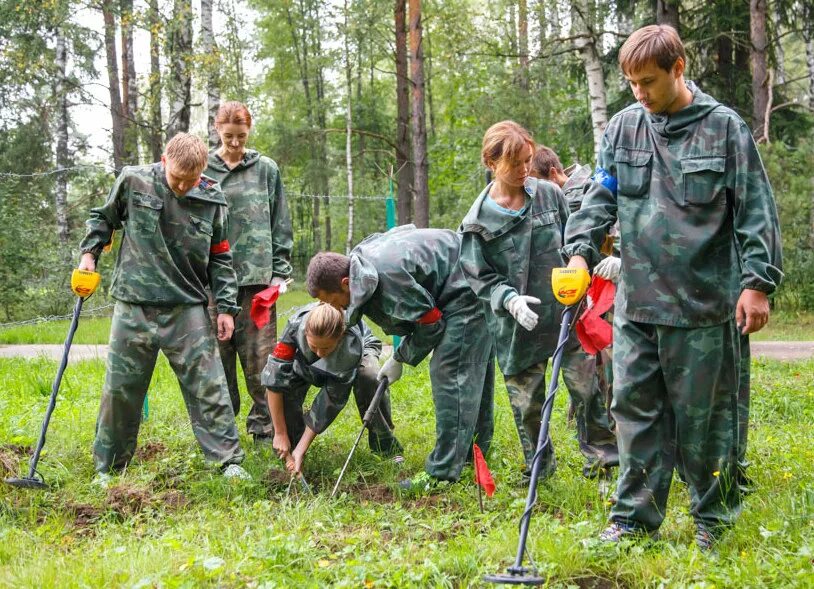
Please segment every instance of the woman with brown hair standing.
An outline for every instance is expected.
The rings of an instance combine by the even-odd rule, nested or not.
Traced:
[[[246,147],[252,126],[252,118],[246,106],[239,102],[231,101],[221,105],[214,121],[222,146],[210,152],[205,174],[218,181],[227,201],[229,218],[228,233],[239,289],[237,301],[243,311],[235,318],[235,331],[230,341],[220,342],[220,352],[226,375],[235,415],[239,413],[240,403],[236,364],[239,357],[245,377],[247,389],[253,401],[246,423],[248,433],[253,435],[255,442],[272,442],[273,428],[260,375],[276,342],[276,308],[272,306],[269,322],[259,329],[250,317],[249,310],[254,296],[269,286],[278,286],[281,295],[286,291],[286,281],[291,273],[290,255],[293,241],[291,222],[278,166],[274,161]]]

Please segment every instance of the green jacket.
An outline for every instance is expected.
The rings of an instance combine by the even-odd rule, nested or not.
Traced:
[[[233,262],[240,286],[269,284],[273,276],[288,278],[292,271],[290,259],[293,242],[291,220],[283,188],[280,172],[275,162],[253,150],[247,150],[242,161],[231,170],[214,150],[210,153],[208,166],[205,173],[219,183],[229,207],[229,241],[232,246]]]
[[[87,222],[87,233],[80,246],[82,253],[92,253],[98,257],[114,230],[125,229],[113,275],[110,293],[113,298],[130,303],[164,306],[203,304],[208,301],[206,286],[211,288],[219,313],[237,314],[240,310],[236,303],[237,285],[227,233],[227,207],[222,193],[216,182],[203,176],[199,185],[179,199],[167,185],[163,165],[157,163],[153,165],[125,167],[116,180],[104,205],[93,209]]]
[[[495,340],[498,361],[504,375],[518,374],[527,368],[550,357],[557,345],[562,307],[554,297],[551,286],[551,270],[564,264],[560,251],[562,244],[562,232],[569,214],[564,195],[557,185],[547,181],[530,178],[525,187],[527,198],[524,212],[517,216],[506,215],[485,204],[491,184],[478,197],[462,222],[461,267],[471,288],[486,307],[486,318],[489,329]],[[519,294],[538,297],[542,303],[530,306],[540,317],[534,331],[528,331],[518,324],[504,306],[505,301]]]
[[[464,277],[458,262],[460,238],[455,232],[443,229],[417,229],[412,224],[393,228],[384,234],[377,233],[369,236],[353,249],[350,255],[350,304],[347,310],[349,324],[354,324],[365,314],[388,334],[403,336],[401,343],[394,353],[395,360],[412,365],[420,363],[441,341],[448,317],[459,314],[473,317],[483,312]]]
[[[380,356],[382,343],[362,320],[350,326],[334,352],[325,358],[320,358],[308,347],[305,335],[305,321],[307,314],[319,303],[313,303],[299,309],[288,321],[274,354],[270,355],[261,376],[262,384],[276,393],[287,394],[299,387],[311,385],[322,388],[316,396],[306,417],[306,424],[316,433],[322,433],[335,419],[347,403],[358,368],[364,356]]]
[[[571,216],[566,228],[565,256],[583,255],[591,266],[599,261],[598,247],[606,231],[619,218],[622,268],[615,310],[631,321],[685,327],[699,327],[719,324],[732,318],[739,293],[746,288],[772,293],[782,280],[781,240],[773,193],[749,129],[736,113],[699,90],[691,81],[687,83],[694,96],[691,104],[673,115],[650,115],[637,103],[616,114],[608,124],[601,143],[598,176],[606,179],[593,183],[587,190],[582,209]]]
[[[583,166],[579,164],[574,164],[564,170],[568,178],[562,189],[564,195],[569,207],[570,212],[574,212],[580,209],[582,204],[584,193],[586,186],[590,181],[592,174],[592,169],[588,166]]]

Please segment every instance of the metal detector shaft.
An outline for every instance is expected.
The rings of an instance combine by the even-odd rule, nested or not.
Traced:
[[[387,389],[389,383],[387,378],[383,378],[379,383],[372,400],[363,418],[362,428],[359,432],[331,493],[330,497],[333,498],[337,491],[341,481],[365,430],[369,425],[375,415],[378,411],[381,400]]]
[[[569,335],[571,319],[574,313],[574,307],[567,307],[563,313],[557,348],[553,358],[552,371],[548,393],[541,414],[541,425],[533,462],[525,510],[521,518],[520,534],[516,559],[514,565],[508,568],[509,573],[523,574],[525,570],[522,563],[526,548],[526,544],[532,509],[536,501],[537,491],[537,483],[541,467],[543,450],[548,440],[550,418],[552,411],[554,397],[557,391],[559,374],[565,345]]]
[[[42,449],[45,443],[46,434],[52,414],[55,408],[57,397],[63,374],[66,368],[69,356],[69,353],[73,338],[77,328],[80,314],[84,300],[82,297],[77,297],[70,326],[64,344],[64,350],[60,365],[53,383],[49,404],[42,424],[39,438],[35,450],[29,463],[28,479],[33,479],[36,473],[36,469]]]

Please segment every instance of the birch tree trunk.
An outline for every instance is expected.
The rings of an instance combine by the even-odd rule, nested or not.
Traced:
[[[406,0],[395,0],[394,18],[395,22],[395,55],[396,77],[397,111],[396,146],[396,172],[398,188],[397,201],[398,224],[409,224],[412,220],[413,191],[412,186],[414,174],[413,166],[410,157],[411,148],[410,139],[410,114],[409,83],[407,57]]]
[[[806,59],[809,81],[809,93],[808,91],[809,108],[814,109],[814,25],[809,23],[805,26],[803,26],[803,35],[806,51]]]
[[[120,0],[122,79],[122,101],[124,124],[124,138],[127,164],[137,164],[139,160],[138,141],[138,90],[135,65],[133,37],[133,24],[134,20],[133,7],[133,0]]]
[[[348,39],[350,34],[349,28],[348,7],[348,1],[344,0],[344,52],[346,83],[346,161],[347,181],[348,203],[348,222],[345,249],[346,254],[349,254],[353,246],[354,214],[353,172],[352,151],[352,71]]]
[[[124,127],[121,96],[119,85],[119,74],[115,39],[116,25],[111,0],[103,0],[101,7],[104,23],[104,38],[107,66],[110,106],[112,123],[111,130],[113,149],[113,158],[114,166],[117,176],[125,162],[126,152],[124,138]]]
[[[603,132],[608,122],[607,109],[607,101],[604,74],[597,49],[598,40],[595,36],[593,31],[592,20],[594,8],[590,0],[575,0],[572,6],[572,19],[578,35],[574,41],[574,46],[578,51],[585,70],[588,87],[594,146],[594,161],[596,162]]]
[[[753,135],[757,143],[768,142],[771,104],[771,76],[768,68],[767,55],[768,42],[766,30],[767,0],[750,0],[750,31],[753,99],[752,124]]]
[[[179,132],[185,132],[189,130],[191,107],[191,74],[188,59],[192,52],[192,9],[189,0],[174,0],[172,19],[168,26],[167,36],[171,74],[168,88],[170,109],[167,130],[167,140]]]
[[[68,139],[69,118],[67,96],[67,50],[65,37],[61,29],[56,29],[56,42],[55,63],[57,71],[57,77],[54,94],[57,103],[56,156],[56,165],[58,169],[65,170],[69,164]],[[67,202],[67,189],[68,175],[67,171],[60,171],[55,177],[55,207],[57,227],[57,233],[62,257],[65,262],[69,262],[71,257]]]
[[[410,66],[413,98],[412,107],[412,128],[414,176],[415,200],[415,223],[418,228],[425,228],[429,226],[429,201],[428,178],[427,143],[424,98],[424,80],[421,17],[421,0],[409,0]]]
[[[163,151],[162,138],[161,91],[160,46],[160,36],[162,25],[157,0],[149,0],[148,17],[150,36],[150,67],[149,90],[150,123],[149,134],[149,143],[152,162],[159,161]]]
[[[220,104],[220,90],[219,75],[220,61],[219,54],[213,31],[213,5],[212,0],[201,0],[201,45],[204,56],[205,70],[207,80],[206,84],[207,92],[207,119],[208,141],[210,148],[218,148],[220,141],[215,125],[215,120]]]

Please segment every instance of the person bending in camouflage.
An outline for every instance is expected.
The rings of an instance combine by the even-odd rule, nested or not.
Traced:
[[[347,309],[348,321],[352,326],[365,314],[387,333],[404,337],[401,343],[379,372],[378,378],[387,377],[392,384],[402,376],[402,362],[415,366],[431,353],[430,375],[436,420],[436,445],[425,462],[425,472],[399,484],[408,493],[432,490],[439,481],[456,481],[472,451],[473,438],[486,454],[491,442],[493,431],[494,356],[482,308],[464,278],[459,262],[460,237],[454,231],[439,229],[417,229],[409,224],[383,233],[369,236],[353,249],[349,256],[327,252],[319,253],[311,259],[307,272],[306,284],[309,294],[338,308]]]
[[[116,230],[125,229],[109,292],[116,302],[112,321],[105,380],[93,449],[97,481],[104,486],[110,482],[110,473],[124,469],[135,451],[144,400],[159,350],[163,351],[175,373],[191,419],[193,431],[206,459],[221,465],[226,476],[249,477],[239,465],[243,458],[213,328],[207,313],[207,285],[217,301],[217,337],[223,341],[231,337],[234,324],[233,316],[241,310],[236,304],[237,285],[226,231],[227,205],[217,183],[201,174],[206,165],[207,149],[202,139],[181,132],[169,141],[159,164],[125,167],[116,180],[103,207],[92,209],[82,247],[81,270],[95,270],[95,260]]]
[[[363,417],[374,397],[377,386],[376,377],[379,370],[378,359],[382,349],[381,341],[373,335],[368,326],[362,320],[346,329],[342,312],[325,303],[313,303],[302,308],[289,321],[262,373],[262,384],[266,387],[275,433],[273,443],[274,449],[292,472],[301,473],[306,452],[316,436],[327,429],[347,403],[352,387],[359,414]],[[397,465],[403,462],[401,455],[403,448],[393,434],[389,392],[385,392],[368,430],[369,446],[374,453],[392,458]],[[321,387],[307,414],[303,417],[303,405],[310,385]]]
[[[612,118],[603,135],[595,180],[586,191],[583,207],[568,220],[564,253],[570,257],[569,267],[589,267],[599,262],[598,247],[610,227],[618,218],[621,236],[621,275],[614,316],[614,398],[612,407],[620,450],[618,501],[611,511],[611,524],[599,537],[614,542],[631,533],[655,533],[663,521],[673,470],[677,460],[687,481],[698,546],[707,550],[740,513],[737,462],[740,451],[738,397],[741,368],[741,336],[761,329],[769,319],[768,297],[782,281],[781,245],[776,209],[768,179],[747,125],[732,111],[684,79],[685,52],[676,31],[668,26],[652,25],[634,32],[622,47],[618,60],[638,102]]]
[[[228,340],[218,342],[235,416],[241,411],[236,365],[239,358],[252,404],[246,419],[246,428],[256,442],[270,442],[273,431],[264,388],[260,381],[260,375],[276,340],[276,305],[271,308],[269,323],[259,329],[248,312],[255,295],[269,286],[278,286],[282,295],[286,290],[286,280],[291,274],[292,227],[279,169],[274,161],[245,146],[252,128],[252,117],[245,105],[238,102],[226,102],[220,106],[215,119],[216,127],[222,146],[210,152],[205,173],[219,183],[229,208],[229,224],[228,235],[238,282],[237,303],[246,311],[236,316],[234,335]],[[217,309],[210,303],[210,314],[214,322]]]

